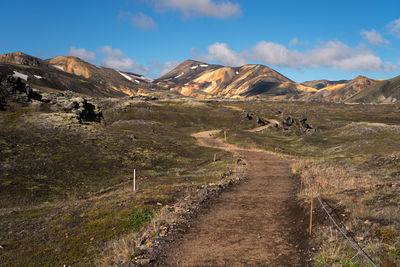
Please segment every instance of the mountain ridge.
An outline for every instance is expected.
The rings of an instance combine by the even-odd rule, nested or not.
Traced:
[[[269,67],[261,64],[251,64],[235,67],[207,63],[191,59],[185,60],[167,73],[154,80],[135,73],[94,65],[83,60],[78,57],[68,56],[61,56],[44,60],[21,52],[0,54],[0,65],[5,70],[17,72],[15,75],[26,79],[28,83],[39,88],[48,88],[52,90],[69,90],[89,95],[119,97],[126,95],[140,95],[177,96],[200,98],[267,98],[273,100],[293,100],[314,101],[376,103],[395,103],[400,101],[400,86],[399,77],[383,81],[371,79],[360,75],[351,80],[340,80],[336,81],[322,80],[315,80],[298,83]]]

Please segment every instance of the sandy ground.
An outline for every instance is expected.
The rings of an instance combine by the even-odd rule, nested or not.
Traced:
[[[298,206],[295,196],[297,189],[297,184],[291,176],[288,161],[276,155],[264,151],[240,149],[211,137],[216,131],[201,132],[195,135],[200,145],[218,148],[229,151],[244,160],[247,164],[245,175],[247,179],[239,185],[235,186],[224,192],[216,199],[207,205],[204,209],[191,224],[189,230],[166,248],[153,265],[160,266],[309,266],[306,253],[307,243],[307,222],[303,210]]]

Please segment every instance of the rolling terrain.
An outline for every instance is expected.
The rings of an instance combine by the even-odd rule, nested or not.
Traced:
[[[238,263],[229,256],[241,251],[242,264],[258,264],[270,260],[271,265],[312,263],[316,265],[366,266],[366,262],[339,234],[318,205],[314,207],[313,233],[301,247],[302,235],[308,235],[307,221],[302,218],[309,218],[311,191],[308,186],[298,187],[302,177],[308,179],[332,214],[349,236],[380,266],[395,266],[400,264],[400,137],[399,77],[381,81],[360,76],[350,81],[314,81],[302,86],[263,65],[249,65],[233,68],[187,60],[164,76],[154,81],[132,73],[99,67],[73,57],[61,57],[45,60],[19,53],[0,56],[0,250],[0,266],[107,266],[125,263],[144,264],[170,263],[175,260],[196,265],[199,253],[210,255],[203,260],[211,264]],[[137,176],[137,191],[133,191],[132,176],[135,168]],[[173,258],[156,251],[160,248],[167,248]],[[385,103],[385,105],[367,105],[363,103]],[[228,130],[226,141],[222,129]]]

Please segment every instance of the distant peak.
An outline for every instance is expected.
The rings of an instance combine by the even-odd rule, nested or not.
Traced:
[[[370,78],[360,75],[357,76],[357,77],[352,80],[366,79],[368,79]]]
[[[208,64],[203,62],[190,59],[188,59],[184,61],[180,64],[183,65],[192,65],[201,64],[205,64],[210,65]]]
[[[2,54],[2,56],[20,56],[27,57],[38,58],[27,54],[20,51],[17,51],[15,52]]]
[[[72,60],[85,61],[81,59],[81,58],[73,56],[59,56],[54,58],[48,59],[51,60]]]

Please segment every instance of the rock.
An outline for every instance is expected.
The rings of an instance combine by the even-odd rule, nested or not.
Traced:
[[[31,99],[39,101],[43,98],[41,95],[33,90],[30,86],[23,82],[21,78],[12,76],[11,73],[4,72],[0,72],[0,99],[1,105],[4,109],[6,99],[9,99],[15,102],[23,103],[30,102]]]
[[[85,98],[81,97],[68,98],[68,97],[63,96],[52,100],[51,103],[55,103],[59,105],[62,111],[75,114],[79,116],[80,120],[84,121],[88,121],[101,122],[103,119],[102,111],[100,109],[96,104],[89,103]]]
[[[138,258],[137,263],[141,265],[146,265],[150,264],[151,260],[149,259],[139,259]]]
[[[253,116],[251,112],[245,111],[244,110],[244,115],[248,120],[252,120],[253,118]]]
[[[300,120],[294,118],[290,116],[287,116],[283,119],[282,124],[283,128],[286,130],[298,130],[304,133],[312,133],[317,131],[316,128],[313,127],[306,122],[307,120],[307,118],[303,118]]]
[[[258,116],[257,117],[257,123],[261,125],[266,125],[265,121]]]
[[[243,160],[239,158],[238,160],[237,158],[237,165],[246,165],[246,164]]]

